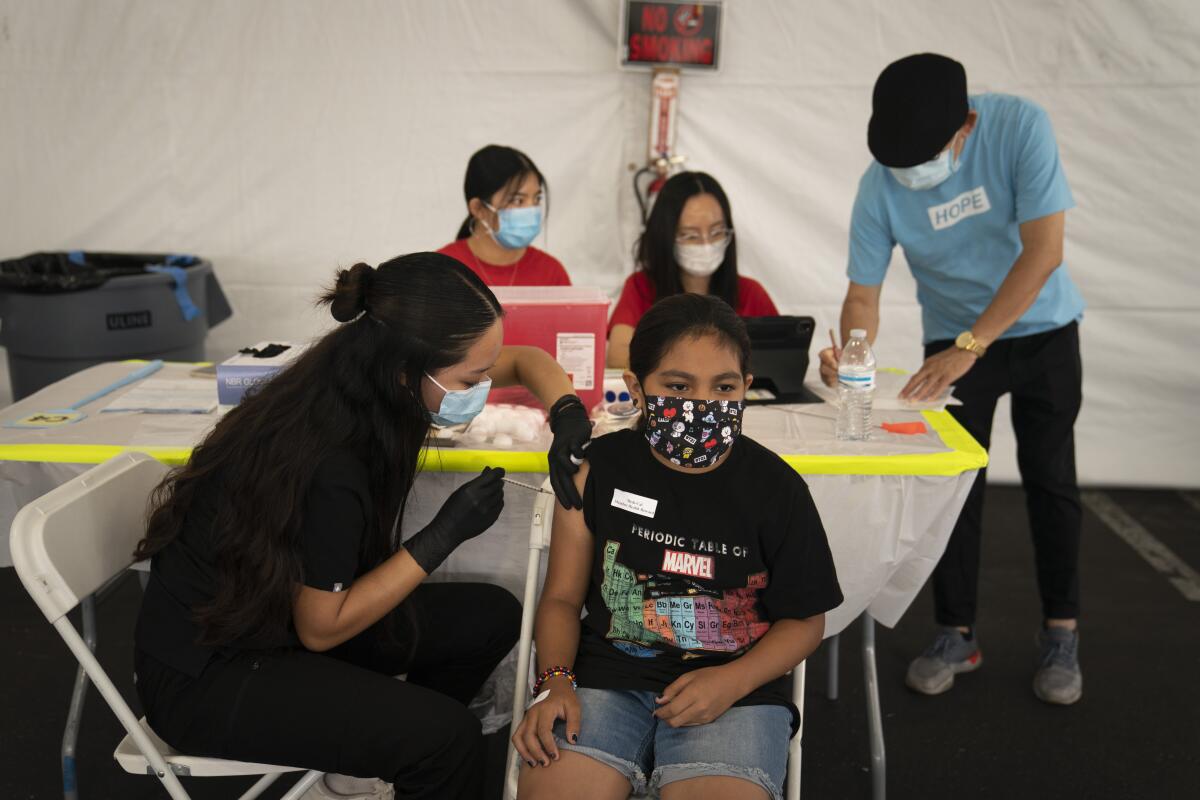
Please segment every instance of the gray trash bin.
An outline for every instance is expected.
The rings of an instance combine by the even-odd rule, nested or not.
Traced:
[[[18,400],[81,369],[101,362],[132,358],[198,361],[205,359],[204,342],[209,328],[231,316],[231,309],[208,260],[172,254],[112,254],[75,251],[71,253],[42,253],[0,262],[0,345],[5,346],[13,399]]]

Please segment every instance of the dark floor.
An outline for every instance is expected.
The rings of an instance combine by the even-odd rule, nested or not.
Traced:
[[[1039,614],[1023,499],[1018,488],[995,487],[988,490],[979,634],[987,663],[978,673],[964,676],[950,693],[933,699],[914,695],[903,688],[904,667],[930,638],[931,599],[926,588],[898,629],[877,632],[890,798],[1194,798],[1200,794],[1200,602],[1190,601],[1090,511],[1085,512],[1083,574],[1085,613],[1080,653],[1085,675],[1085,699],[1071,708],[1048,707],[1035,700],[1029,688]],[[24,593],[11,569],[0,570],[0,627],[7,656],[0,663],[0,799],[61,797],[58,754],[74,668],[67,650]],[[803,766],[805,798],[869,797],[868,747],[857,624],[842,637],[841,698],[833,703],[823,696],[827,664],[821,652],[810,663]],[[78,760],[80,796],[86,800],[166,797],[154,779],[123,774],[110,757],[121,732],[114,717],[93,692],[85,709]],[[1200,493],[1112,490],[1105,493],[1192,569],[1200,569]],[[130,579],[99,607],[100,659],[113,676],[130,675],[132,624],[140,591]],[[249,781],[184,781],[196,799],[236,797]],[[490,774],[498,796],[504,739],[491,736]]]

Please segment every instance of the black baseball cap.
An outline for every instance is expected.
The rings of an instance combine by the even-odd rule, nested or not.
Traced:
[[[889,64],[878,77],[873,90],[872,114],[868,127],[868,146],[875,159],[885,166],[900,168],[915,166],[934,158],[966,120],[969,111],[965,70],[962,64],[948,57],[931,53],[923,53],[909,56]]]

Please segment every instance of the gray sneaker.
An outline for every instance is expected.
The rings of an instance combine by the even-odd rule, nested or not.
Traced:
[[[1042,701],[1053,704],[1069,705],[1078,701],[1082,693],[1082,677],[1078,659],[1079,632],[1057,627],[1040,630],[1035,638],[1039,651],[1039,659],[1033,682],[1034,694]]]
[[[948,691],[953,685],[956,674],[974,671],[982,665],[982,656],[976,636],[969,641],[954,627],[942,627],[930,647],[910,664],[906,677],[906,685],[913,690],[926,695],[936,695]]]

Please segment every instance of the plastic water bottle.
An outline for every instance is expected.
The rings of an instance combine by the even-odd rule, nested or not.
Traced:
[[[839,407],[836,429],[836,437],[841,440],[865,440],[870,438],[872,427],[872,402],[875,389],[876,361],[867,338],[867,332],[861,328],[850,331],[850,339],[844,346],[838,365],[838,385]]]

